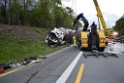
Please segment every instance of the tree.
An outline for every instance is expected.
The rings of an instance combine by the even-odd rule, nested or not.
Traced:
[[[12,2],[12,0],[9,0],[8,12],[8,23],[9,25],[11,20],[10,17],[10,10]]]
[[[0,18],[1,22],[6,24],[7,22],[7,9],[6,11],[7,7],[7,0],[2,0],[0,1],[1,3],[0,10],[1,10],[0,14],[1,12],[0,16],[2,16]]]
[[[10,16],[11,20],[10,18],[10,24],[14,24],[19,25],[20,23],[20,16],[21,6],[17,0],[13,0],[15,1],[13,2],[11,7],[10,10],[10,14],[11,18]]]
[[[74,28],[72,25],[75,18],[73,9],[69,8],[71,7],[67,7],[62,10],[64,10],[63,15],[64,13],[64,26],[67,27]],[[81,27],[82,26],[80,22],[79,21],[76,25],[76,27]]]
[[[35,26],[47,28],[60,27],[69,27],[71,28],[75,17],[74,16],[74,12],[70,7],[66,7],[66,8],[62,6],[62,4],[61,0],[0,0],[0,22],[5,23],[17,25],[24,25]],[[76,25],[80,26],[80,22],[79,24]]]
[[[119,32],[119,35],[124,35],[124,18],[122,17],[116,21],[116,25],[114,26],[114,30]]]

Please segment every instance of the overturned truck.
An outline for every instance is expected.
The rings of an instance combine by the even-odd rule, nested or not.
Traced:
[[[59,46],[67,43],[71,43],[72,42],[72,38],[74,34],[74,31],[70,29],[66,29],[62,27],[57,28],[55,27],[54,29],[49,32],[45,40],[45,43],[49,45],[50,46]]]

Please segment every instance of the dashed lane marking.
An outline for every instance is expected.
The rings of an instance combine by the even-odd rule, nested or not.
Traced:
[[[80,83],[81,82],[81,78],[83,74],[84,68],[84,64],[82,64],[78,72],[77,77],[75,81],[75,83]]]

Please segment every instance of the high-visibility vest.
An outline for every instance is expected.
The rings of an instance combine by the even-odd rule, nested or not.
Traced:
[[[77,46],[76,39],[74,35],[73,40],[73,45],[76,46]]]

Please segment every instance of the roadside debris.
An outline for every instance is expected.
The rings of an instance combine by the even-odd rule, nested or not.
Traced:
[[[4,70],[1,66],[0,69],[0,74],[4,73]]]
[[[16,61],[11,62],[7,63],[0,64],[0,74],[2,74],[8,70],[16,69],[16,68],[27,65],[30,63],[34,63],[40,61],[42,59],[46,59],[46,57],[44,56],[40,57],[42,56],[36,57],[38,56],[31,56],[33,57],[26,58],[23,60],[18,62]]]
[[[106,57],[111,56],[118,58],[117,54],[113,53],[103,52],[94,51],[90,52],[85,52],[83,53],[84,57],[84,58],[88,58],[88,56],[95,56],[97,58],[100,56]]]

